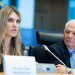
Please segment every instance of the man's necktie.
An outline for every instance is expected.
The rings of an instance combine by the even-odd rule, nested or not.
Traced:
[[[74,68],[75,70],[75,51],[71,51],[73,52],[70,52],[71,58],[70,56],[71,68]]]

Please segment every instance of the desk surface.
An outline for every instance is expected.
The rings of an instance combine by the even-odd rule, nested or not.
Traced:
[[[55,74],[51,74],[47,73],[49,74],[46,73],[42,74],[44,73],[39,73],[36,75],[55,75]],[[0,73],[0,75],[5,75],[2,73]],[[56,74],[56,75],[57,75],[58,74]]]
[[[39,73],[36,75],[68,75],[66,74],[55,74],[51,73],[53,74],[47,73]],[[0,75],[4,75],[1,71],[0,74]],[[75,74],[67,74],[70,75],[75,75]]]
[[[43,73],[45,74],[40,73],[36,75],[56,75],[54,74],[49,74],[45,73],[47,74]],[[5,75],[2,73],[0,73],[0,75]]]

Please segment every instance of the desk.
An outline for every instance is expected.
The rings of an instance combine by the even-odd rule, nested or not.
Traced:
[[[47,73],[44,73],[44,74],[43,73],[40,73],[36,75],[50,75],[49,73],[47,74]],[[2,72],[0,72],[0,75],[4,75]],[[50,74],[53,75],[53,74]],[[55,75],[55,74],[54,74]]]
[[[66,74],[56,74],[44,73],[39,73],[36,75],[68,75]],[[0,74],[0,75],[4,75],[1,71]],[[67,74],[70,75],[75,75],[75,74]]]

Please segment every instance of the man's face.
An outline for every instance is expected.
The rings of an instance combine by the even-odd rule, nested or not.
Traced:
[[[75,22],[72,23],[65,28],[64,33],[64,41],[67,47],[70,48],[75,48]]]

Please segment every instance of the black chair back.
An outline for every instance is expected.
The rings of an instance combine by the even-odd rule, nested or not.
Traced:
[[[37,31],[36,33],[36,37],[37,43],[43,45],[43,44],[48,45],[50,45],[60,41],[63,40],[63,34],[61,33],[53,33],[41,32]]]

